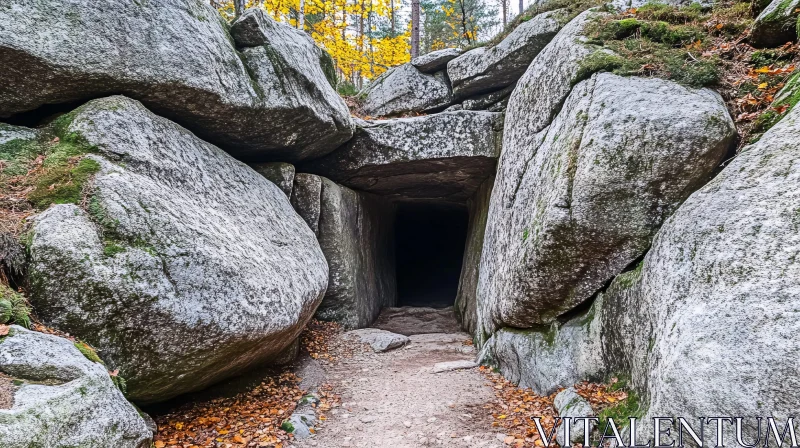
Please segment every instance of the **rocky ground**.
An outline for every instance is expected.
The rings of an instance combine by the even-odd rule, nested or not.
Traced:
[[[414,334],[426,321],[430,333],[410,335],[410,343],[401,348],[382,353],[366,350],[338,363],[326,366],[327,380],[341,397],[341,406],[333,409],[315,437],[297,442],[292,446],[305,447],[391,447],[398,448],[428,446],[472,447],[500,447],[505,436],[491,426],[491,418],[484,409],[485,404],[494,399],[493,391],[483,374],[476,368],[432,373],[438,363],[457,361],[472,362],[475,358],[475,350],[467,333],[452,332],[452,324],[438,317],[445,312],[420,313],[421,308],[408,312],[398,312],[404,309],[387,310],[394,319],[380,318],[383,325],[399,330],[392,320],[401,319]],[[428,314],[436,315],[432,320]]]

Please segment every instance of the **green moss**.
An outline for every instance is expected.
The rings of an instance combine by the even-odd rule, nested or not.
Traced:
[[[281,425],[281,429],[286,432],[288,433],[292,433],[296,430],[295,429],[292,423],[289,420],[285,420]]]
[[[123,246],[118,245],[116,242],[109,240],[104,241],[104,247],[103,252],[106,257],[111,257],[126,250]]]
[[[39,178],[33,191],[29,194],[28,198],[36,207],[43,209],[53,204],[79,203],[84,186],[93,175],[99,171],[100,167],[99,162],[85,157],[73,166],[69,164],[52,166],[44,175]]]
[[[82,342],[77,341],[74,342],[74,346],[89,360],[96,363],[104,364],[102,360],[99,357],[96,352],[92,347],[87,344]]]
[[[651,3],[635,10],[635,18],[628,13],[596,17],[586,25],[585,32],[589,43],[601,46],[605,51],[597,51],[581,62],[575,83],[590,77],[593,73],[605,71],[622,76],[652,76],[667,79],[692,87],[704,87],[718,84],[723,63],[713,52],[708,51],[719,37],[739,35],[749,25],[748,8],[743,8],[738,4],[724,4],[711,10],[703,8],[696,4],[680,7]],[[711,20],[721,26],[706,26]]]
[[[16,324],[30,329],[31,321],[30,317],[31,311],[24,296],[5,285],[0,284],[0,324]]]
[[[626,399],[619,402],[601,411],[598,415],[599,420],[598,425],[599,432],[603,432],[608,425],[609,419],[613,419],[617,428],[619,429],[627,427],[629,422],[629,417],[642,418],[646,412],[637,394],[633,391],[629,391]],[[613,435],[610,431],[607,435]]]
[[[625,65],[625,61],[617,55],[598,50],[582,60],[579,64],[575,77],[572,82],[573,85],[591,77],[593,73],[602,72],[614,72]]]
[[[643,261],[641,261],[634,270],[620,274],[619,274],[615,280],[615,282],[619,287],[627,289],[637,282],[641,276],[641,273],[643,265]]]

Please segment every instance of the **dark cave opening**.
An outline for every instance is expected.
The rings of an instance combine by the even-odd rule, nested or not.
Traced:
[[[463,254],[467,237],[468,217],[467,209],[463,206],[434,204],[402,203],[398,206],[395,225],[396,265],[398,306],[423,306],[442,308],[453,305],[456,297],[463,259]]]

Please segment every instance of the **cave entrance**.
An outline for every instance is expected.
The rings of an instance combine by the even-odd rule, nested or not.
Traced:
[[[397,291],[397,306],[421,306],[442,308],[454,305],[457,293],[467,235],[468,215],[466,207],[447,204],[434,204],[400,203],[397,210],[395,228]]]

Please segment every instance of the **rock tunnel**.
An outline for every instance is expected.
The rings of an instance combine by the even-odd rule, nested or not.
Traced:
[[[464,249],[467,237],[468,215],[466,207],[453,204],[426,204],[400,203],[397,208],[395,223],[395,254],[398,306],[423,306],[441,308],[453,305],[456,297],[463,261]]]

